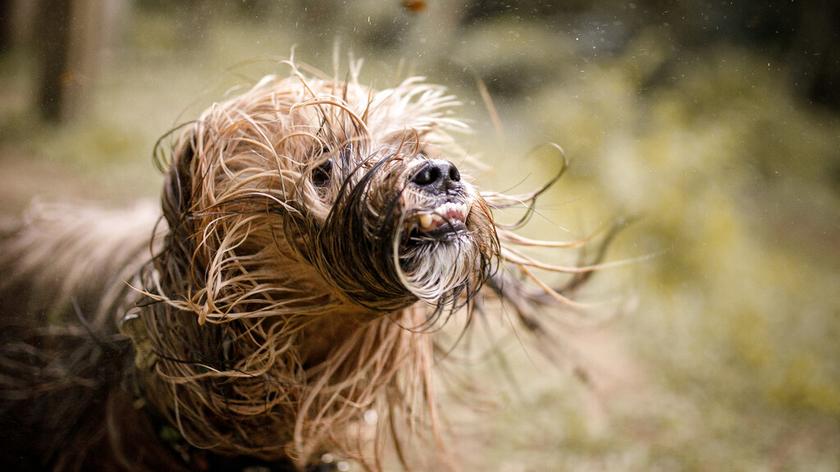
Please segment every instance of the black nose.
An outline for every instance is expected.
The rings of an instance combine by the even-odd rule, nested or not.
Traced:
[[[452,182],[459,182],[461,177],[457,167],[449,161],[439,160],[431,160],[415,174],[411,180],[415,184],[430,190],[444,191],[452,186]]]

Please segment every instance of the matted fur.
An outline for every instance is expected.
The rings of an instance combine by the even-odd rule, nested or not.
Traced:
[[[348,81],[303,75],[290,61],[290,77],[267,76],[245,93],[217,104],[179,130],[172,146],[159,148],[159,162],[166,171],[161,214],[142,207],[132,213],[40,206],[2,241],[2,309],[5,340],[0,357],[3,428],[22,423],[25,434],[57,433],[28,445],[56,469],[86,467],[107,461],[90,459],[96,447],[107,446],[112,462],[130,470],[177,466],[178,457],[163,460],[157,426],[170,426],[191,446],[223,456],[250,456],[268,461],[290,459],[301,468],[323,451],[332,451],[378,470],[384,440],[405,436],[402,425],[426,424],[440,438],[434,381],[436,337],[430,332],[456,311],[470,317],[488,294],[506,300],[530,331],[540,325],[530,315],[535,307],[575,303],[534,276],[532,268],[578,274],[566,288],[574,289],[595,266],[563,267],[541,263],[515,249],[514,245],[567,249],[584,243],[532,241],[493,221],[493,209],[521,206],[530,210],[539,192],[514,196],[478,191],[465,174],[455,198],[469,206],[466,229],[445,240],[430,239],[417,232],[419,218],[440,203],[408,183],[429,160],[444,159],[466,169],[470,157],[456,145],[453,134],[468,128],[451,114],[458,102],[442,88],[411,77],[394,88],[376,91],[359,84],[355,65]],[[127,443],[133,434],[130,421],[140,421],[147,433],[142,446]],[[373,438],[360,418],[368,409],[379,413]],[[15,412],[24,402],[38,407],[21,420]],[[101,418],[89,417],[98,407]]]

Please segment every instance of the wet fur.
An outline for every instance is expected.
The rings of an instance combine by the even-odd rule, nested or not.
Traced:
[[[211,469],[241,456],[264,464],[306,466],[328,449],[378,470],[386,442],[401,452],[397,438],[409,423],[429,426],[436,449],[443,449],[434,383],[436,337],[428,333],[456,311],[470,317],[487,296],[505,298],[531,331],[539,327],[530,315],[535,308],[565,301],[566,297],[533,279],[531,268],[566,271],[534,260],[512,248],[516,245],[563,248],[578,245],[527,240],[494,222],[492,209],[531,205],[539,192],[515,196],[479,191],[466,178],[458,196],[471,202],[466,232],[447,242],[424,241],[416,232],[416,214],[434,207],[435,199],[405,183],[428,159],[445,158],[466,167],[470,158],[455,143],[454,134],[467,128],[450,114],[457,101],[441,88],[412,78],[392,89],[377,92],[358,84],[356,68],[347,82],[302,75],[293,65],[288,78],[267,77],[245,93],[218,104],[176,132],[174,142],[159,147],[159,162],[166,173],[161,210],[142,206],[130,211],[110,211],[64,206],[34,206],[21,224],[5,233],[0,251],[2,336],[0,352],[0,414],[4,464],[60,470],[121,469],[142,470]],[[315,185],[311,176],[328,160],[333,163],[327,186]],[[370,408],[380,413],[373,429],[359,419]],[[521,268],[524,280],[511,279],[510,268]]]

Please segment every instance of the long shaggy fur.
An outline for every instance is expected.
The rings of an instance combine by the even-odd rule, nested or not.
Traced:
[[[385,441],[402,453],[398,439],[415,424],[428,425],[442,448],[433,374],[436,350],[433,330],[455,312],[471,317],[487,297],[505,299],[529,331],[539,330],[534,308],[575,303],[534,276],[534,269],[576,274],[566,289],[573,290],[595,268],[550,266],[525,255],[513,246],[561,248],[582,244],[528,240],[494,221],[493,210],[520,205],[530,209],[539,192],[514,196],[478,191],[466,175],[449,197],[469,205],[464,229],[443,240],[425,236],[419,222],[441,203],[408,183],[422,167],[437,158],[468,166],[469,157],[456,145],[453,135],[468,128],[451,114],[458,102],[442,88],[413,77],[393,88],[376,92],[358,83],[355,66],[348,81],[304,76],[293,65],[290,77],[266,77],[245,93],[218,104],[178,130],[174,143],[158,147],[158,161],[167,174],[160,211],[144,207],[121,212],[44,205],[34,207],[21,225],[5,234],[0,255],[3,336],[0,352],[0,424],[4,437],[3,463],[65,470],[118,467],[131,470],[214,469],[244,456],[262,465],[289,462],[301,468],[328,450],[377,470]],[[379,414],[373,430],[360,418],[371,409]]]

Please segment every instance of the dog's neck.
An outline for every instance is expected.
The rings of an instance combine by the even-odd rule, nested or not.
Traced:
[[[135,371],[141,394],[170,424],[177,425],[192,444],[213,449],[224,454],[241,454],[270,459],[287,454],[283,448],[292,441],[293,425],[309,389],[321,379],[341,379],[356,371],[350,365],[357,357],[348,345],[369,346],[387,356],[400,346],[386,328],[379,327],[385,316],[353,302],[329,286],[312,267],[276,253],[264,259],[266,266],[251,272],[274,273],[281,278],[266,305],[277,308],[263,317],[248,316],[237,318],[237,312],[224,312],[226,319],[188,310],[189,305],[153,299],[157,290],[166,291],[168,283],[179,283],[186,279],[177,272],[165,273],[166,246],[159,260],[151,264],[141,284],[153,297],[138,304],[138,308],[122,322],[122,331],[132,338],[136,354]],[[235,305],[243,310],[253,310],[257,302]],[[241,430],[250,433],[248,437],[236,438]],[[229,442],[218,450],[213,444]],[[339,350],[343,360],[335,363]],[[215,431],[207,431],[207,424],[212,424]],[[332,373],[323,374],[325,368],[334,369]],[[293,310],[300,304],[300,313]]]

